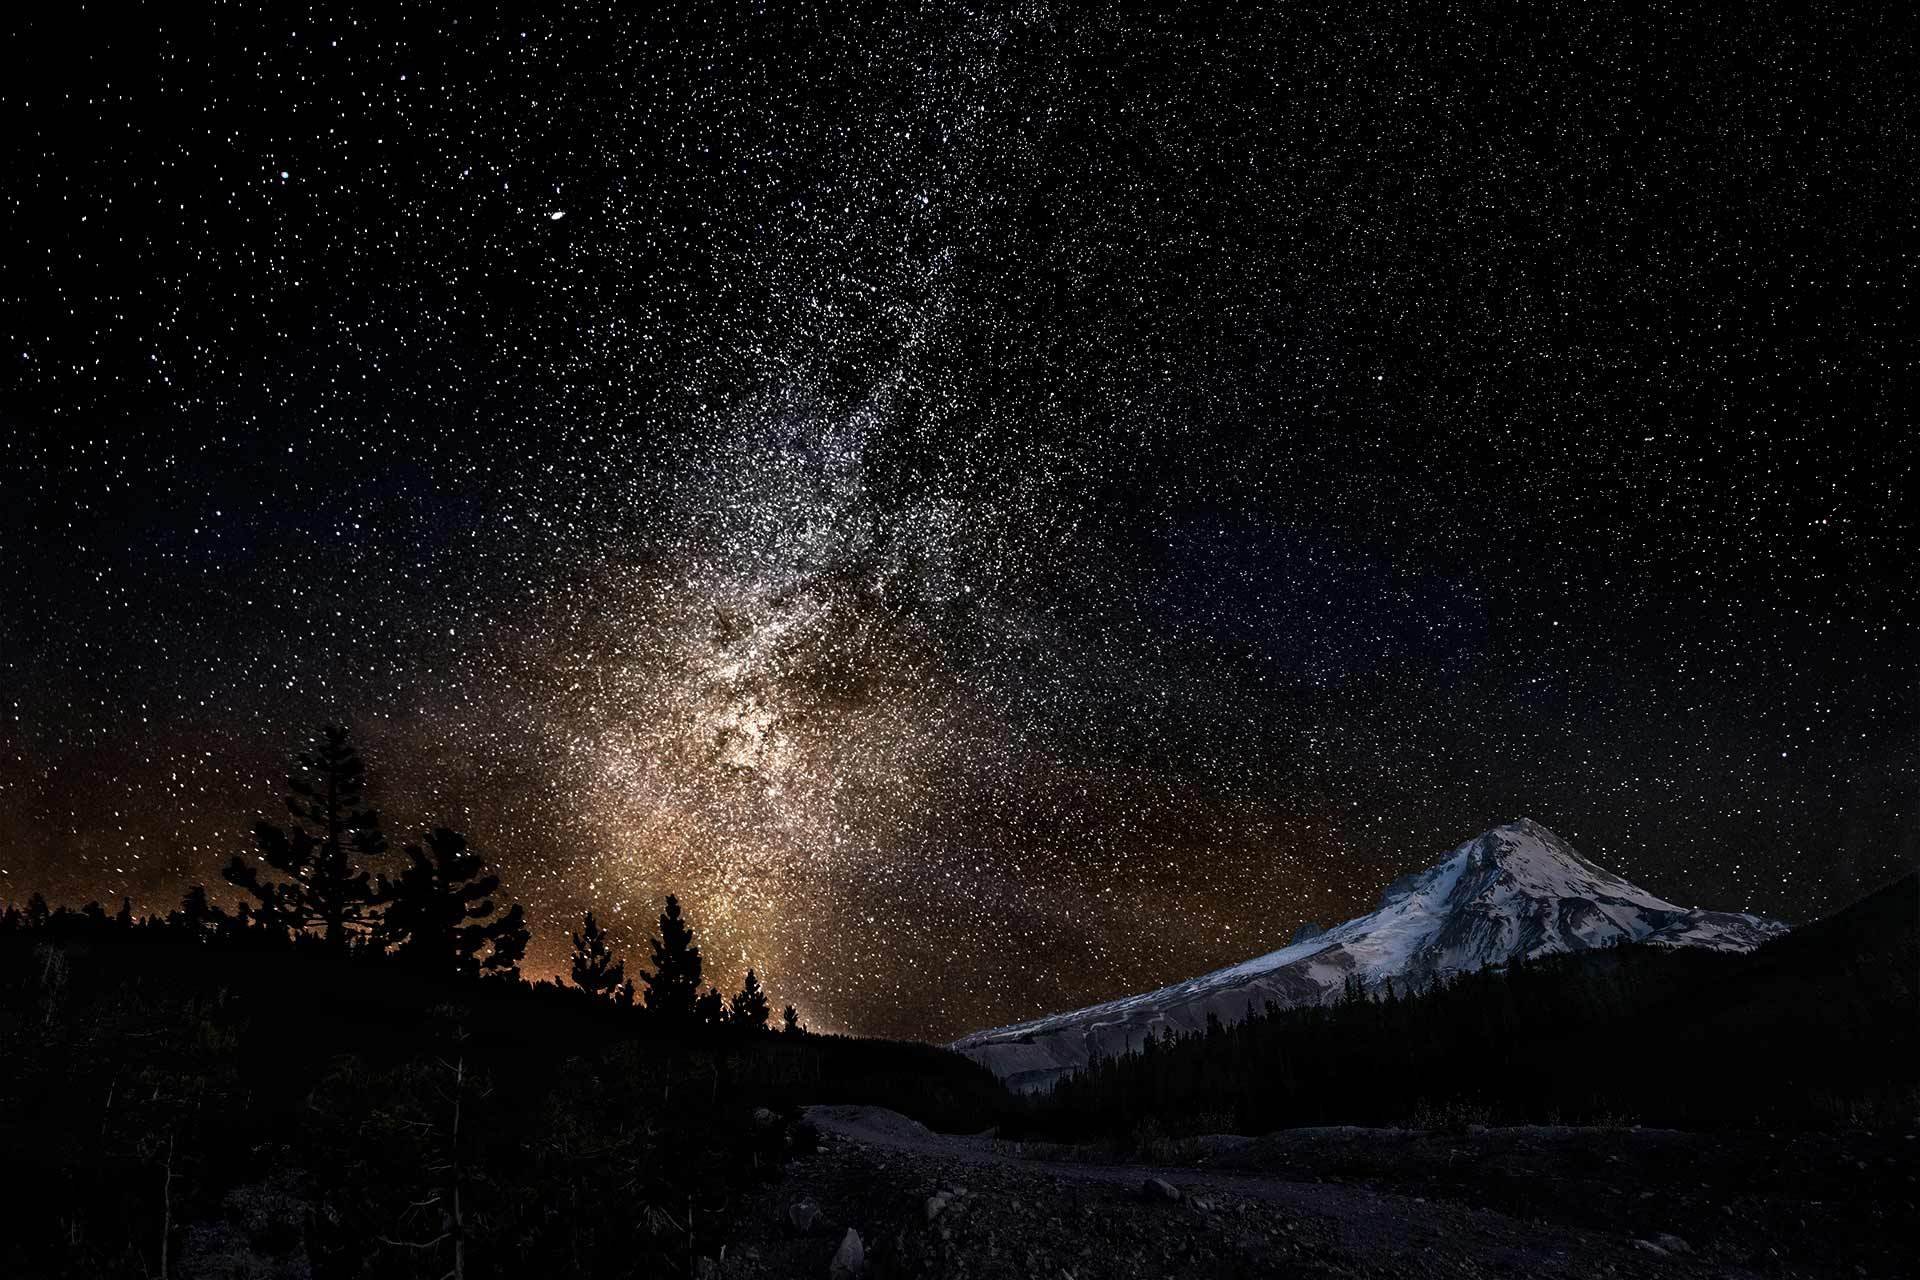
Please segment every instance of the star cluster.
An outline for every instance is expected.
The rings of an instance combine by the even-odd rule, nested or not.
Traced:
[[[0,54],[0,896],[131,897],[157,911],[239,848],[296,743],[324,718],[351,722],[374,767],[389,826],[461,825],[530,908],[537,971],[559,968],[566,929],[589,905],[636,947],[666,891],[681,893],[725,981],[753,963],[819,1027],[938,1038],[1191,975],[1365,908],[1384,883],[1487,825],[1526,813],[1665,897],[1802,918],[1844,903],[1919,854],[1911,481],[1914,114],[1900,18],[1763,4],[1728,16],[1559,4],[1526,15],[1349,4],[1165,9],[1054,5],[534,5],[521,13],[220,3],[103,23],[86,14],[15,14]]]

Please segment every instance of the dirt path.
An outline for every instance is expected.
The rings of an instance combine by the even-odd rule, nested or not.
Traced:
[[[1648,1248],[1650,1241],[1352,1185],[1219,1170],[1107,1164],[1036,1158],[1016,1145],[985,1138],[938,1135],[895,1113],[872,1108],[817,1107],[806,1113],[823,1137],[819,1153],[794,1161],[785,1184],[756,1213],[763,1230],[746,1251],[763,1269],[742,1268],[727,1275],[826,1275],[832,1246],[850,1225],[862,1234],[871,1276],[1040,1276],[1081,1280],[1104,1276],[1731,1277],[1751,1274]],[[798,1201],[819,1206],[818,1243],[775,1221]],[[1178,1191],[1177,1198],[1145,1189],[1155,1179]]]

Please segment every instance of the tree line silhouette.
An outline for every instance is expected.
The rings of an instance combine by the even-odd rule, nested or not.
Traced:
[[[255,944],[292,943],[356,957],[374,957],[417,972],[453,980],[517,980],[532,936],[520,903],[499,907],[500,880],[462,832],[438,825],[400,847],[405,862],[390,875],[376,864],[390,853],[379,812],[368,803],[368,771],[346,728],[328,724],[310,747],[295,753],[287,781],[287,824],[260,819],[252,828],[257,861],[236,853],[220,872],[245,897],[232,912],[213,902],[203,884],[189,886],[179,908],[164,917],[137,918],[128,898],[112,916],[96,901],[77,909],[51,908],[42,893],[0,911],[0,931],[27,930],[66,935],[93,928],[164,930],[205,940]],[[638,989],[591,909],[572,939],[571,983],[583,992],[639,1012],[655,1027],[674,1031],[727,1026],[748,1030],[767,1030],[772,1006],[756,971],[749,967],[740,990],[730,997],[703,982],[703,959],[693,928],[675,895],[668,895],[651,944],[651,968],[637,972]],[[797,1008],[787,1005],[781,1027],[788,1034],[804,1034]]]

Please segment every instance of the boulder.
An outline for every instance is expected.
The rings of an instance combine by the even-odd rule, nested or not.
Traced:
[[[1653,1238],[1653,1242],[1671,1254],[1686,1254],[1691,1252],[1690,1245],[1682,1238],[1670,1233],[1658,1233]]]
[[[865,1261],[863,1244],[856,1230],[849,1227],[830,1264],[829,1280],[856,1280],[864,1274]]]

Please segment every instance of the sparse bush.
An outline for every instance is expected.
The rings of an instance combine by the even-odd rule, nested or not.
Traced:
[[[1414,1106],[1409,1125],[1414,1128],[1463,1135],[1476,1126],[1483,1127],[1491,1123],[1493,1116],[1492,1109],[1483,1103],[1457,1098],[1436,1101],[1423,1098]]]

